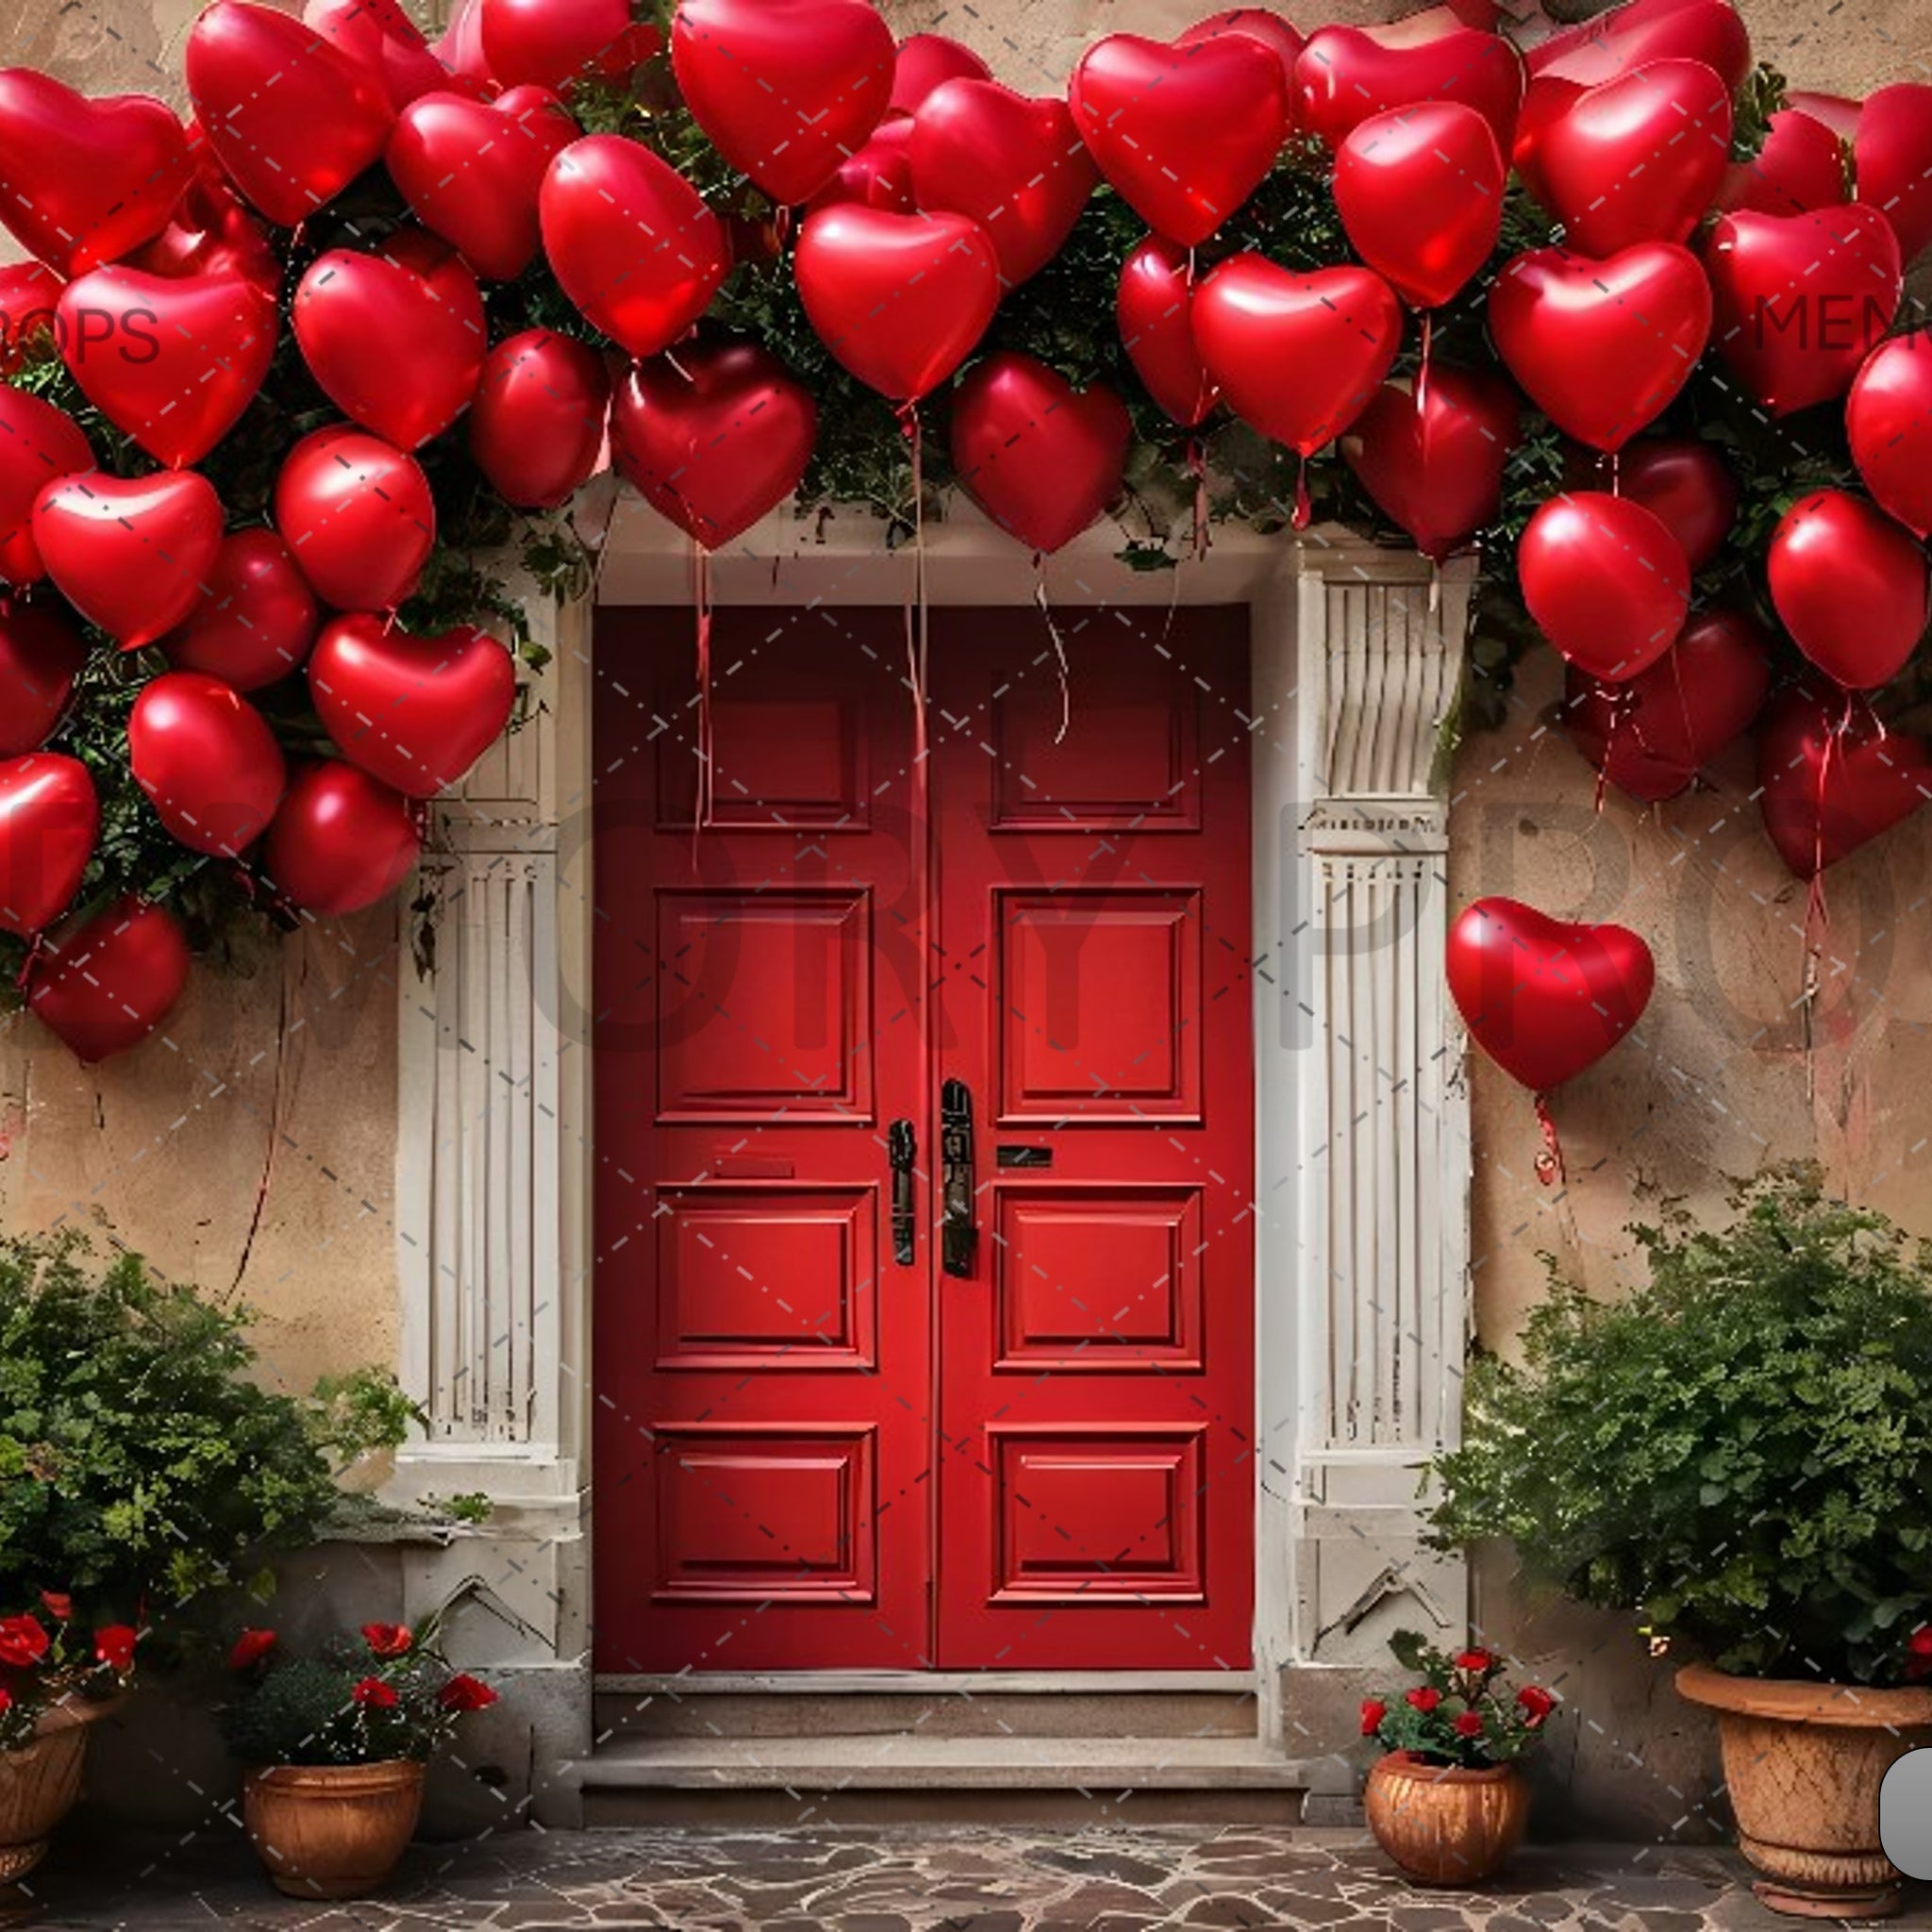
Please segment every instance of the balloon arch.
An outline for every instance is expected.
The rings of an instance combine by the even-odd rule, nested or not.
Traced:
[[[546,591],[583,581],[569,499],[608,463],[707,554],[787,499],[866,502],[915,536],[926,499],[957,485],[1021,543],[1045,554],[1125,502],[1135,565],[1178,569],[1217,516],[1300,525],[1317,514],[1402,534],[1434,558],[1478,546],[1483,597],[1465,726],[1495,709],[1516,654],[1542,637],[1568,660],[1567,729],[1606,782],[1644,802],[1683,791],[1718,750],[1753,732],[1768,835],[1805,879],[1915,809],[1932,779],[1932,751],[1887,721],[1917,697],[1911,664],[1932,596],[1932,348],[1895,329],[1906,266],[1932,238],[1932,86],[1888,86],[1864,102],[1784,91],[1725,0],[1641,0],[1519,52],[1486,0],[1457,0],[1388,27],[1300,30],[1258,8],[1207,18],[1170,43],[1116,33],[1088,48],[1063,99],[1010,92],[966,46],[928,34],[896,42],[868,0],[682,0],[667,24],[634,18],[629,0],[472,0],[433,47],[393,0],[310,0],[301,21],[242,0],[213,0],[186,42],[191,124],[148,97],[91,100],[30,70],[0,73],[0,218],[36,259],[0,275],[0,924],[24,999],[80,1057],[97,1059],[144,1039],[180,993],[193,949],[236,921],[343,915],[395,891],[418,857],[425,808],[512,722],[528,640],[517,605],[475,559],[512,545]],[[1454,928],[1449,982],[1480,1041],[1538,1091],[1580,1072],[1637,1021],[1654,971],[1641,939],[1484,900]]]

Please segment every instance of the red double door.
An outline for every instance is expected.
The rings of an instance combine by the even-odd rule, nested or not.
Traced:
[[[1250,1658],[1256,1472],[1248,740],[1244,612],[1059,612],[1071,682],[1067,729],[1052,633],[1031,608],[932,613],[925,756],[919,757],[900,612],[824,608],[720,612],[713,643],[712,797],[705,827],[693,827],[698,735],[690,611],[607,611],[597,640],[595,1487],[596,1663],[601,1670],[1241,1668]]]

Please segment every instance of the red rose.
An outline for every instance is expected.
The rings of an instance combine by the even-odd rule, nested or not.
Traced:
[[[267,1629],[244,1628],[239,1635],[228,1655],[227,1664],[230,1671],[241,1672],[249,1669],[275,1648],[278,1641],[276,1632]]]
[[[1474,1739],[1482,1736],[1484,1729],[1483,1720],[1479,1714],[1471,1709],[1457,1715],[1453,1721],[1453,1729],[1457,1736],[1466,1739]]]
[[[49,1613],[58,1621],[65,1622],[73,1616],[72,1596],[64,1592],[42,1591],[41,1601]]]
[[[1434,1711],[1442,1701],[1442,1692],[1432,1687],[1425,1686],[1409,1690],[1405,1695],[1405,1701],[1417,1711],[1426,1714]]]
[[[26,1613],[0,1620],[0,1664],[17,1668],[27,1668],[39,1662],[46,1655],[50,1642],[47,1631],[32,1614]]]
[[[1368,1698],[1360,1705],[1360,1727],[1362,1736],[1374,1735],[1386,1716],[1387,1708],[1383,1702]]]
[[[359,1681],[353,1689],[351,1694],[353,1702],[360,1706],[379,1709],[392,1709],[398,1705],[397,1691],[389,1684],[378,1677],[368,1677]]]
[[[412,1646],[412,1634],[408,1625],[372,1623],[361,1626],[361,1632],[371,1652],[378,1657],[392,1658],[405,1655]]]
[[[466,1674],[457,1674],[439,1691],[439,1703],[447,1710],[459,1713],[480,1710],[491,1707],[498,1701],[498,1694],[491,1687]]]
[[[125,1676],[134,1670],[138,1632],[130,1626],[116,1624],[97,1628],[94,1633],[94,1655],[97,1660],[112,1669],[117,1674]]]
[[[1524,1712],[1527,1723],[1533,1726],[1541,1723],[1555,1707],[1556,1700],[1548,1691],[1538,1686],[1530,1685],[1519,1690],[1515,1701]]]
[[[1912,1655],[1922,1657],[1932,1657],[1932,1623],[1917,1628],[1907,1640],[1907,1649]]]
[[[1455,1666],[1460,1670],[1480,1674],[1486,1673],[1493,1668],[1496,1660],[1491,1654],[1480,1649],[1470,1649],[1457,1655],[1454,1659]]]

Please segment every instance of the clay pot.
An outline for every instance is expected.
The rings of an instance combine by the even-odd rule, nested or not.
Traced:
[[[1902,1874],[1880,1849],[1879,1799],[1881,1781],[1893,1761],[1917,1746],[1932,1744],[1932,1690],[1897,1690],[1736,1677],[1698,1664],[1679,1670],[1675,1681],[1679,1695],[1717,1711],[1723,1765],[1742,1854],[1765,1877],[1754,1889],[1769,1908],[1792,1915],[1823,1918],[1888,1916],[1898,1909]]]
[[[249,1771],[243,1782],[243,1813],[248,1835],[277,1890],[293,1897],[333,1899],[361,1896],[378,1888],[389,1876],[413,1837],[423,1803],[425,1766],[415,1760],[389,1760],[369,1765],[266,1767]]]
[[[79,1796],[89,1727],[119,1701],[87,1703],[72,1698],[52,1707],[39,1720],[33,1740],[19,1749],[0,1753],[0,1885],[11,1885],[35,1869],[47,1855],[49,1835],[61,1823]]]
[[[1414,1753],[1399,1751],[1385,1755],[1370,1769],[1364,1797],[1367,1822],[1379,1845],[1408,1875],[1434,1886],[1470,1886],[1487,1878],[1502,1867],[1523,1840],[1531,1799],[1527,1781],[1516,1766],[1507,1764],[1473,1769],[1430,1764]]]

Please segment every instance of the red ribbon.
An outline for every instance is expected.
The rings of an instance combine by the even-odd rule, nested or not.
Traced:
[[[1297,531],[1307,529],[1311,520],[1311,504],[1307,482],[1307,457],[1304,455],[1299,457],[1294,508],[1291,525]]]
[[[1556,1126],[1544,1095],[1539,1093],[1533,1096],[1533,1104],[1543,1143],[1542,1151],[1536,1158],[1535,1168],[1539,1181],[1546,1187],[1565,1182],[1566,1176],[1561,1148]]]
[[[713,617],[708,553],[702,544],[693,542],[693,568],[695,614],[695,673],[697,687],[697,772],[693,831],[693,867],[695,871],[699,835],[708,823],[714,799],[712,679],[712,641]]]
[[[1843,709],[1838,721],[1829,728],[1820,759],[1814,802],[1814,862],[1808,888],[1805,926],[1805,942],[1807,953],[1817,950],[1829,919],[1824,878],[1825,866],[1824,830],[1828,775],[1834,755],[1843,758],[1843,741],[1851,728],[1857,699],[1847,691]]]
[[[1187,444],[1186,466],[1194,482],[1193,505],[1192,555],[1197,563],[1205,559],[1210,546],[1208,474],[1204,449],[1198,437],[1191,437]]]
[[[895,413],[910,446],[915,564],[913,599],[907,611],[907,642],[909,682],[913,695],[915,791],[922,824],[925,822],[929,789],[928,727],[926,683],[929,640],[928,608],[923,511],[923,438],[916,399],[902,404]]]

